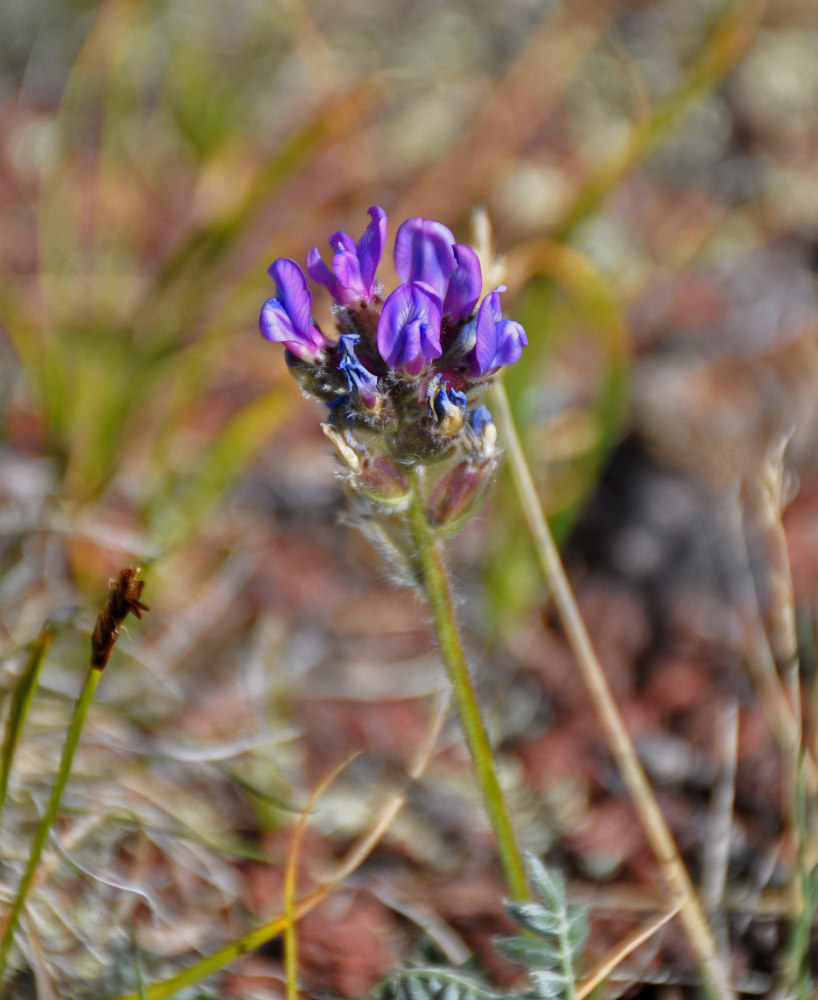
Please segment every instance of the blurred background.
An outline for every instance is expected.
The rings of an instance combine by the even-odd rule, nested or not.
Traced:
[[[438,218],[469,242],[473,208],[484,206],[507,269],[506,313],[525,324],[531,345],[506,381],[530,462],[615,693],[694,876],[712,882],[712,795],[727,770],[735,797],[727,890],[711,899],[748,994],[768,994],[785,953],[796,850],[780,752],[748,667],[766,654],[789,662],[796,634],[806,715],[817,702],[814,646],[818,569],[818,57],[818,12],[812,0],[571,0],[340,2],[271,0],[4,0],[0,21],[0,653],[7,693],[43,621],[61,622],[19,754],[2,832],[1,894],[12,892],[53,774],[96,613],[118,568],[142,564],[151,614],[120,641],[89,721],[51,856],[33,898],[11,996],[109,996],[163,976],[278,912],[287,839],[312,787],[354,749],[362,752],[318,803],[301,859],[306,890],[369,822],[427,732],[442,677],[422,604],[389,587],[373,549],[343,518],[347,503],[319,425],[320,408],[300,397],[278,350],[257,336],[257,311],[273,289],[264,269],[277,256],[303,257],[338,228],[360,235],[372,203],[388,210],[391,236],[408,215]],[[573,895],[593,905],[592,958],[662,904],[654,863],[608,756],[545,591],[513,492],[503,473],[483,514],[453,541],[451,558],[474,667],[524,843],[567,872]],[[489,943],[506,925],[491,841],[454,724],[376,855],[300,926],[302,980],[312,995],[361,996],[404,959],[474,956],[502,984],[515,976]],[[682,936],[672,925],[618,971],[633,996],[681,997],[695,978]],[[211,980],[215,996],[281,997],[280,947],[274,943]],[[316,290],[315,317],[331,330],[329,297]],[[795,597],[787,590],[782,538],[787,537]],[[777,638],[790,611],[797,629]]]

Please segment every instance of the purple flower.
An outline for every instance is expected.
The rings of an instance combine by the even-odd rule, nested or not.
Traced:
[[[429,287],[438,297],[442,303],[446,296],[449,280],[458,265],[454,251],[455,239],[450,230],[439,222],[418,217],[407,219],[400,227],[395,238],[394,258],[397,272],[403,282],[419,282]]]
[[[475,327],[475,345],[466,358],[468,374],[473,377],[482,376],[504,365],[514,364],[520,358],[523,346],[528,344],[526,333],[520,324],[502,317],[499,294],[507,289],[503,284],[485,297],[478,311]]]
[[[283,343],[293,354],[306,361],[314,360],[329,343],[311,319],[312,296],[307,286],[306,278],[300,267],[293,259],[279,257],[267,270],[276,282],[276,296],[267,300],[262,308],[259,321],[261,335],[270,341]]]
[[[374,296],[376,271],[382,257],[386,238],[387,218],[383,209],[373,205],[368,211],[372,220],[357,244],[346,232],[334,232],[329,241],[334,253],[331,270],[321,258],[318,248],[312,248],[307,257],[307,272],[313,280],[325,286],[338,304],[345,305],[354,305],[362,300],[371,301]]]
[[[357,393],[362,404],[368,409],[375,409],[379,401],[377,389],[377,377],[366,369],[357,357],[354,346],[360,339],[359,334],[345,334],[338,339],[338,349],[341,356],[338,367],[345,373],[350,391]]]
[[[423,283],[411,282],[397,287],[386,299],[378,324],[377,341],[379,352],[388,366],[414,376],[422,371],[428,360],[440,357],[442,353],[440,341],[441,301]]]
[[[477,254],[466,245],[454,244],[452,248],[457,266],[449,279],[442,312],[456,322],[470,315],[480,296],[482,285],[482,272]]]

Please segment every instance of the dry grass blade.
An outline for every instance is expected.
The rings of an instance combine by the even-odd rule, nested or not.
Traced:
[[[578,985],[576,994],[577,1000],[583,1000],[599,985],[634,951],[649,939],[678,914],[681,906],[680,901],[672,909],[659,915],[644,925],[638,928],[617,945],[600,961],[595,969]]]
[[[712,922],[723,953],[727,953],[726,931],[723,918],[724,910],[724,899],[727,882],[738,755],[739,715],[738,704],[732,702],[722,708],[719,714],[717,729],[717,757],[719,772],[712,797],[709,821],[709,834],[706,838],[703,850],[701,885],[701,894],[703,905]]]
[[[801,721],[794,711],[793,702],[798,703],[794,696],[788,697],[777,669],[777,664],[764,627],[753,578],[753,573],[743,528],[742,507],[737,498],[730,511],[734,524],[734,535],[737,541],[736,555],[741,561],[741,577],[746,583],[741,598],[743,602],[742,613],[748,624],[746,659],[747,667],[761,706],[776,741],[792,766],[799,758],[806,790],[811,795],[818,793],[818,766],[810,750],[802,741]]]
[[[286,915],[279,915],[239,939],[204,957],[194,964],[166,980],[147,987],[144,991],[145,1000],[169,1000],[182,990],[223,969],[242,956],[256,949],[284,932],[288,922]],[[354,844],[340,865],[320,887],[294,902],[292,920],[298,920],[309,912],[344,882],[366,859],[384,835],[405,803],[409,791],[403,790],[392,795],[386,802],[371,829]],[[409,782],[418,781],[426,769],[433,754],[449,708],[450,698],[448,693],[442,696],[426,738],[421,745],[408,771]],[[132,993],[115,1000],[140,1000],[140,993]]]
[[[294,829],[286,861],[284,884],[284,914],[286,922],[284,934],[284,948],[287,995],[288,1000],[297,1000],[298,995],[297,978],[298,974],[295,897],[300,849],[307,823],[317,801],[358,754],[352,755],[331,771],[314,789]]]
[[[725,1000],[734,996],[728,973],[719,956],[715,940],[703,912],[700,902],[623,721],[581,615],[555,543],[548,527],[515,426],[504,386],[499,381],[491,389],[492,407],[500,434],[508,453],[512,475],[542,570],[557,608],[586,689],[592,701],[600,724],[626,785],[646,836],[674,898],[680,902],[680,916],[706,982],[717,996]]]

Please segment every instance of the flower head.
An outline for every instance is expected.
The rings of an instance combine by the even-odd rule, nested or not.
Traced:
[[[289,369],[306,393],[329,406],[328,422],[322,426],[345,467],[347,483],[360,498],[398,517],[410,494],[411,468],[422,465],[426,472],[418,480],[431,524],[453,531],[476,509],[489,485],[499,458],[496,427],[479,397],[499,367],[517,362],[528,339],[521,325],[502,317],[499,286],[480,302],[483,275],[477,254],[466,245],[456,243],[452,231],[437,221],[416,217],[403,222],[395,236],[394,257],[400,284],[386,296],[375,279],[386,241],[386,215],[381,208],[371,207],[369,225],[357,243],[345,232],[333,233],[330,242],[334,255],[329,267],[315,247],[307,257],[308,275],[328,289],[338,306],[334,311],[338,339],[329,341],[311,319],[312,300],[305,275],[294,261],[282,257],[269,268],[276,283],[276,295],[263,306],[260,323],[263,336],[286,344]],[[393,541],[384,536],[380,543],[391,551]]]
[[[357,244],[347,233],[340,231],[333,233],[330,239],[330,245],[334,252],[331,270],[321,258],[318,248],[312,248],[307,257],[307,272],[313,280],[325,286],[338,304],[353,305],[361,301],[370,301],[374,298],[376,289],[376,271],[382,257],[386,238],[387,218],[383,209],[373,205],[368,211],[372,220]]]
[[[428,361],[441,357],[442,351],[440,341],[441,303],[425,284],[410,282],[398,286],[385,301],[378,325],[377,338],[378,349],[383,359],[390,368],[401,370],[412,377],[422,372]]]
[[[314,360],[323,353],[328,341],[311,319],[312,296],[307,286],[306,278],[299,265],[289,258],[279,258],[268,269],[276,284],[276,296],[267,300],[262,307],[259,320],[260,332],[266,339],[284,344],[293,354],[306,361]]]
[[[513,364],[520,359],[523,346],[527,346],[527,337],[523,328],[519,323],[503,318],[500,303],[499,295],[507,289],[502,285],[485,297],[478,311],[475,327],[475,345],[466,357],[468,374],[472,377],[485,376],[503,365]]]

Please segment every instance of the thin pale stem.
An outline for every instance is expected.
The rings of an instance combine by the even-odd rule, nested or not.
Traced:
[[[496,837],[498,852],[510,894],[517,902],[530,899],[524,866],[499,779],[492,751],[466,661],[457,623],[441,546],[428,521],[416,480],[408,511],[409,525],[419,564],[423,587],[430,609],[442,659],[446,668],[472,760],[478,785]]]
[[[543,573],[550,590],[585,685],[610,748],[627,787],[643,829],[674,899],[680,902],[680,918],[696,955],[707,986],[722,1000],[734,997],[728,974],[718,954],[716,943],[694,888],[623,721],[581,615],[556,546],[546,521],[515,426],[504,386],[498,381],[491,389],[493,411],[500,437],[508,454],[512,475]]]
[[[28,860],[0,941],[0,982],[5,971],[10,948],[46,843],[60,806],[86,717],[102,672],[98,669],[90,667],[74,708],[58,770],[47,805],[33,836]]]

